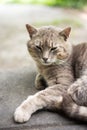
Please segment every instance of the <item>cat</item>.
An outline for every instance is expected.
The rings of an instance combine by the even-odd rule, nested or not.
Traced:
[[[87,83],[86,78],[87,73],[86,68],[87,70],[86,64],[87,60],[86,59],[87,53],[86,48],[87,50],[87,45],[86,43],[74,46],[73,46],[68,42],[68,38],[70,34],[71,29],[72,28],[68,27],[62,30],[57,28],[58,27],[51,26],[47,26],[36,29],[36,28],[32,26],[27,24],[26,27],[30,37],[30,39],[27,44],[28,50],[30,54],[36,63],[38,69],[38,73],[36,77],[35,83],[35,87],[41,91],[38,92],[34,95],[29,96],[26,100],[22,102],[22,103],[16,110],[14,114],[14,120],[17,122],[22,123],[28,121],[33,113],[40,109],[46,108],[47,109],[57,111],[61,110],[67,115],[72,118],[87,121],[87,109],[86,105],[87,101],[85,98],[86,96],[83,94],[87,93],[85,90],[86,84]],[[84,89],[80,90],[82,86],[85,86]]]

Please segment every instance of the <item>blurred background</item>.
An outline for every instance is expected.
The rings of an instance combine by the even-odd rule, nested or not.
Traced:
[[[29,38],[28,34],[25,27],[25,24],[28,23],[37,27],[43,26],[46,25],[52,25],[57,26],[61,28],[66,28],[64,27],[71,26],[72,28],[71,35],[69,39],[69,40],[71,43],[72,44],[77,44],[81,42],[86,42],[87,40],[87,0],[0,0],[0,69],[10,69],[19,68],[23,66],[32,66],[34,63],[28,53],[27,49],[26,44]]]

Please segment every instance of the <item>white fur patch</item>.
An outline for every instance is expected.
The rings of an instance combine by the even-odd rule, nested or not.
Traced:
[[[14,120],[17,122],[22,123],[28,121],[31,116],[31,115],[33,112],[34,111],[35,111],[35,109],[34,106],[36,106],[32,104],[34,97],[35,96],[29,96],[16,110],[14,114]],[[34,109],[34,110],[33,110],[33,109]]]
[[[14,120],[17,122],[22,123],[28,121],[31,116],[31,114],[30,114],[24,109],[20,106],[16,109],[16,110],[14,114]]]
[[[80,115],[86,116],[87,118],[87,108],[82,106],[81,106],[79,111]]]

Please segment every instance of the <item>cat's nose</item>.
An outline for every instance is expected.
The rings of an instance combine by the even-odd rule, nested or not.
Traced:
[[[48,59],[49,58],[44,57],[43,56],[43,59],[46,63]]]

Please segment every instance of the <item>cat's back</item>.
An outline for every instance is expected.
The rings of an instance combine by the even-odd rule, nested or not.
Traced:
[[[77,77],[79,77],[81,74],[82,76],[82,74],[87,68],[87,43],[83,43],[73,46],[73,61],[72,62],[75,70],[76,76]]]
[[[73,47],[73,51],[76,57],[77,56],[87,54],[87,42],[83,43],[81,43],[77,45],[74,45]]]

